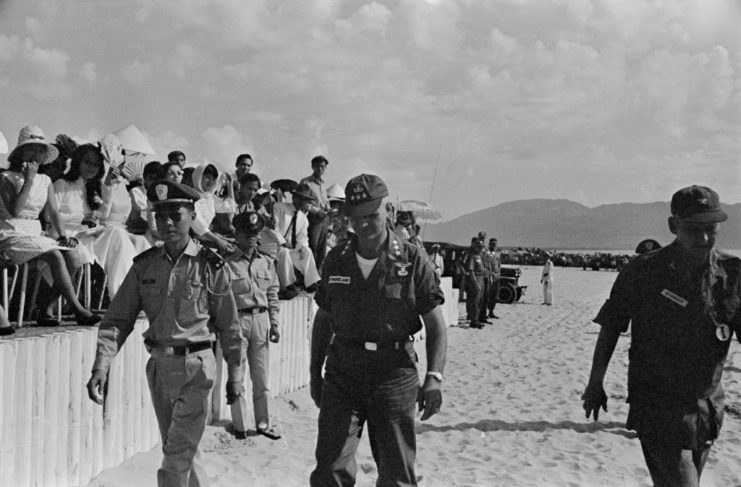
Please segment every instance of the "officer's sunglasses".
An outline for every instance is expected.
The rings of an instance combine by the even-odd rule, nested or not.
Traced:
[[[169,218],[173,223],[177,223],[181,221],[184,216],[184,214],[179,211],[172,211],[168,212],[155,212],[155,218],[157,221],[166,222]]]

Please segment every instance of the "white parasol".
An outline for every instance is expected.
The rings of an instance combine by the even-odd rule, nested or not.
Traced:
[[[7,141],[1,131],[0,134],[0,154],[4,154],[8,153],[8,146]]]
[[[412,211],[416,218],[426,220],[437,220],[442,218],[442,214],[428,203],[416,200],[406,200],[398,203],[397,211]]]
[[[139,153],[152,155],[157,154],[146,138],[134,124],[128,126],[113,132],[113,134],[117,136],[125,150],[134,153]]]
[[[124,150],[124,157],[125,161],[121,173],[128,181],[134,181],[142,176],[144,166],[151,160],[151,156],[156,153],[146,138],[142,133],[134,124],[127,126],[112,133],[119,139]]]

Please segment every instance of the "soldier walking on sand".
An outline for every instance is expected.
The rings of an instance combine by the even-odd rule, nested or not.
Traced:
[[[677,191],[672,198],[669,228],[676,237],[673,243],[659,250],[639,256],[618,275],[609,297],[594,320],[601,326],[595,349],[590,377],[583,397],[586,416],[597,420],[600,407],[607,412],[607,396],[603,388],[604,377],[619,337],[632,325],[628,375],[628,401],[630,406],[626,427],[637,432],[649,472],[655,486],[697,486],[712,445],[720,432],[724,411],[724,396],[721,379],[733,332],[741,341],[741,259],[714,249],[719,223],[727,219],[716,192],[707,187],[691,186]]]
[[[321,284],[314,298],[319,306],[312,335],[311,370],[311,395],[320,408],[316,452],[316,467],[309,478],[312,486],[354,486],[357,467],[355,456],[363,428],[367,424],[372,453],[378,468],[377,485],[418,485],[414,467],[416,453],[415,404],[423,411],[422,421],[439,412],[442,402],[441,384],[446,352],[446,330],[440,306],[444,299],[427,256],[415,246],[402,240],[387,227],[384,200],[389,194],[384,182],[377,176],[363,174],[350,180],[346,188],[347,199],[344,209],[356,233],[345,245],[334,247],[326,257]],[[426,332],[427,370],[424,385],[420,388],[415,362],[416,357],[411,336],[421,329],[423,321]],[[326,357],[326,374],[321,376]]]
[[[157,229],[164,240],[164,247],[153,247],[136,257],[131,268],[102,320],[98,334],[97,350],[91,377],[87,385],[89,397],[99,404],[103,404],[108,372],[111,362],[132,331],[140,311],[144,310],[150,325],[143,337],[151,355],[146,367],[146,374],[162,440],[163,461],[157,475],[159,487],[189,487],[205,485],[206,476],[199,462],[198,446],[205,429],[209,399],[216,374],[216,364],[212,346],[218,334],[228,367],[227,400],[231,402],[244,391],[240,365],[242,340],[235,301],[230,289],[230,275],[222,259],[214,252],[197,244],[188,234],[195,215],[194,204],[200,196],[193,189],[172,181],[160,180],[148,189],[148,197],[154,206]]]

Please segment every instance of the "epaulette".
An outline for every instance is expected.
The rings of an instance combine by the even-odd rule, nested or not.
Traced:
[[[161,250],[161,247],[157,246],[153,246],[148,249],[140,253],[133,258],[133,262],[138,262],[138,261],[147,257],[156,252]]]
[[[216,269],[222,268],[225,264],[224,260],[217,252],[210,248],[203,245],[200,250],[200,254],[206,259],[207,263],[211,265]]]

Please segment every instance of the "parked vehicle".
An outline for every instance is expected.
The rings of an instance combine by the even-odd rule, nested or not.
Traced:
[[[519,301],[524,294],[527,287],[526,285],[519,285],[519,280],[522,273],[521,269],[519,267],[510,265],[502,265],[500,271],[500,283],[497,297],[499,303],[511,304],[517,301]]]

